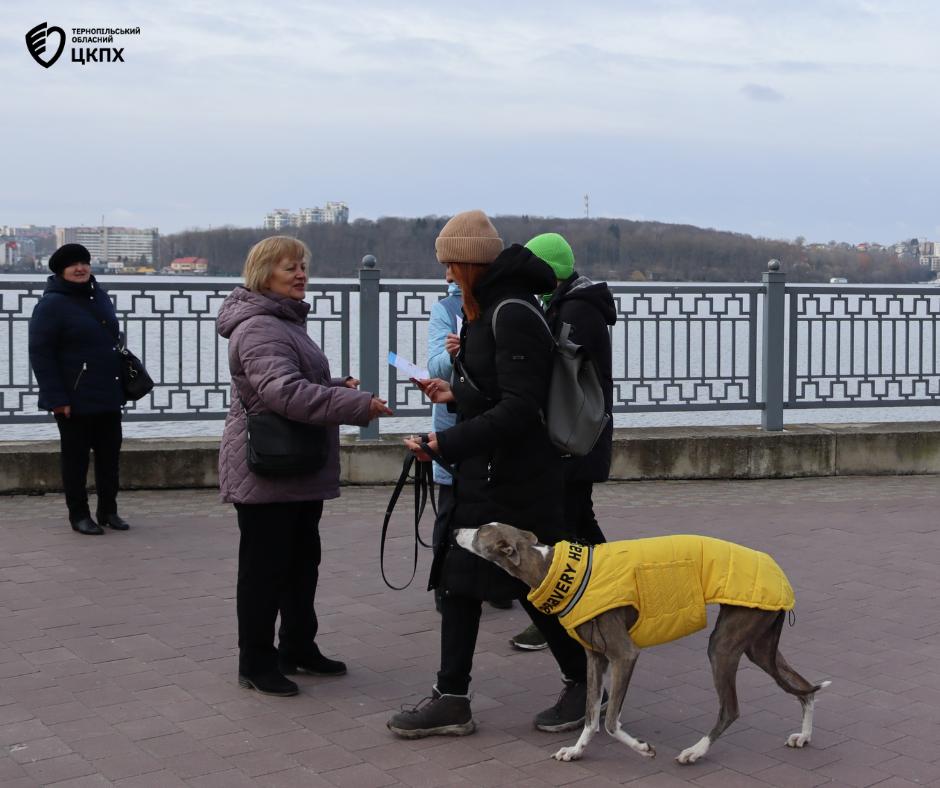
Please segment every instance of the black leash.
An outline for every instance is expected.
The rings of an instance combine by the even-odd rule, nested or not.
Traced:
[[[418,557],[418,546],[431,547],[422,540],[419,533],[419,523],[429,496],[436,515],[437,508],[434,498],[433,464],[436,463],[454,478],[464,483],[469,490],[480,499],[503,511],[512,512],[514,520],[527,520],[537,527],[539,531],[556,542],[565,541],[586,546],[593,546],[589,542],[521,515],[495,500],[479,489],[479,485],[463,476],[440,455],[428,447],[429,437],[421,434],[422,451],[430,457],[432,462],[418,461],[414,479],[416,489],[415,493],[414,558],[412,576],[404,586],[398,587],[388,582],[384,570],[384,553],[387,532],[391,515],[401,493],[410,476],[410,469],[417,459],[414,450],[409,450],[403,464],[403,468],[388,505],[382,529],[380,543],[380,567],[383,580],[390,589],[403,590],[409,586],[415,577]]]
[[[414,552],[414,559],[412,575],[408,582],[400,587],[392,585],[387,579],[384,569],[384,556],[386,539],[391,515],[401,493],[410,476],[411,467],[415,464],[416,456],[410,449],[403,463],[403,468],[388,505],[383,524],[380,543],[380,567],[383,580],[390,589],[403,590],[409,586],[415,577],[418,558],[418,547],[431,548],[420,538],[419,523],[429,498],[433,509],[437,515],[437,506],[434,495],[433,467],[431,463],[418,462],[414,477],[415,491]]]
[[[549,526],[520,514],[516,511],[509,509],[506,505],[496,501],[484,493],[475,482],[468,479],[459,473],[440,455],[429,448],[427,435],[420,436],[423,452],[455,478],[464,483],[475,496],[501,510],[512,513],[513,517],[516,521],[520,519],[525,520],[537,527],[542,533],[556,541],[565,541],[586,546],[593,546],[592,544],[553,527]]]

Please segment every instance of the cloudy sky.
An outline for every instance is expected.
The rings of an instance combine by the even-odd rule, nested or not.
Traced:
[[[192,226],[259,225],[266,211],[346,200],[353,217],[445,215],[477,206],[492,214],[581,216],[589,193],[591,215],[679,222],[773,237],[890,242],[902,237],[940,238],[940,100],[940,3],[912,0],[708,0],[531,1],[421,2],[295,2],[288,0],[56,1],[6,4],[0,42],[2,96],[0,224],[125,224],[171,232]],[[71,63],[71,39],[58,62],[46,70],[26,50],[25,34],[42,21],[65,28],[140,27],[140,35],[120,36],[111,46],[124,47],[124,63]],[[47,58],[59,43],[52,33]]]

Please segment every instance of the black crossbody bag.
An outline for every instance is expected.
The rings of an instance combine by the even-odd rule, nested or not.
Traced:
[[[154,387],[154,382],[139,358],[126,348],[126,338],[123,332],[119,332],[117,339],[112,336],[104,323],[99,323],[99,317],[89,305],[79,297],[76,297],[77,302],[89,311],[115,346],[119,354],[122,385],[125,397],[129,400],[136,401],[141,399],[152,391]]]
[[[274,477],[308,475],[318,472],[327,464],[329,446],[329,435],[326,427],[291,420],[273,411],[249,416],[240,393],[235,389],[247,422],[247,464],[249,471],[261,476]]]

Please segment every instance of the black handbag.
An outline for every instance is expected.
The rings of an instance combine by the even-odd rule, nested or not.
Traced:
[[[236,392],[247,422],[247,464],[249,471],[261,476],[274,477],[308,475],[318,472],[327,464],[329,447],[329,434],[326,427],[291,420],[274,412],[252,415],[248,414],[240,394]]]
[[[136,401],[141,399],[152,391],[154,387],[154,382],[141,361],[137,356],[127,349],[124,343],[124,337],[123,332],[116,346],[120,354],[121,366],[122,386],[127,400]]]
[[[141,399],[152,391],[155,385],[153,380],[139,358],[126,348],[126,336],[120,331],[116,340],[103,323],[99,323],[98,316],[91,307],[82,298],[77,298],[78,303],[88,310],[95,318],[95,322],[99,324],[114,344],[120,356],[120,365],[122,385],[125,397],[129,400],[136,401]]]

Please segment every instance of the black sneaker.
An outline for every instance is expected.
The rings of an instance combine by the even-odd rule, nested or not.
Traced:
[[[279,668],[281,673],[285,675],[294,675],[301,671],[313,676],[324,677],[332,677],[345,675],[347,671],[345,663],[337,660],[330,659],[318,652],[316,655],[311,655],[306,658],[294,660],[279,656]]]
[[[392,716],[387,722],[387,727],[394,733],[405,738],[414,739],[437,735],[463,736],[473,733],[475,728],[470,707],[470,695],[441,695],[435,686],[432,691],[432,697],[426,698],[420,703],[409,709],[402,705],[402,711]]]
[[[495,609],[502,610],[511,609],[513,605],[512,604],[512,599],[494,599],[489,601],[490,606]]]
[[[238,674],[238,683],[241,688],[254,689],[262,694],[281,697],[296,696],[299,692],[298,685],[278,672],[271,672],[252,676]]]
[[[574,730],[584,725],[587,690],[587,683],[577,683],[564,679],[565,686],[554,706],[541,712],[533,718],[533,724],[537,729],[548,732],[560,732]],[[606,688],[603,693],[601,711],[607,710],[608,694]]]

